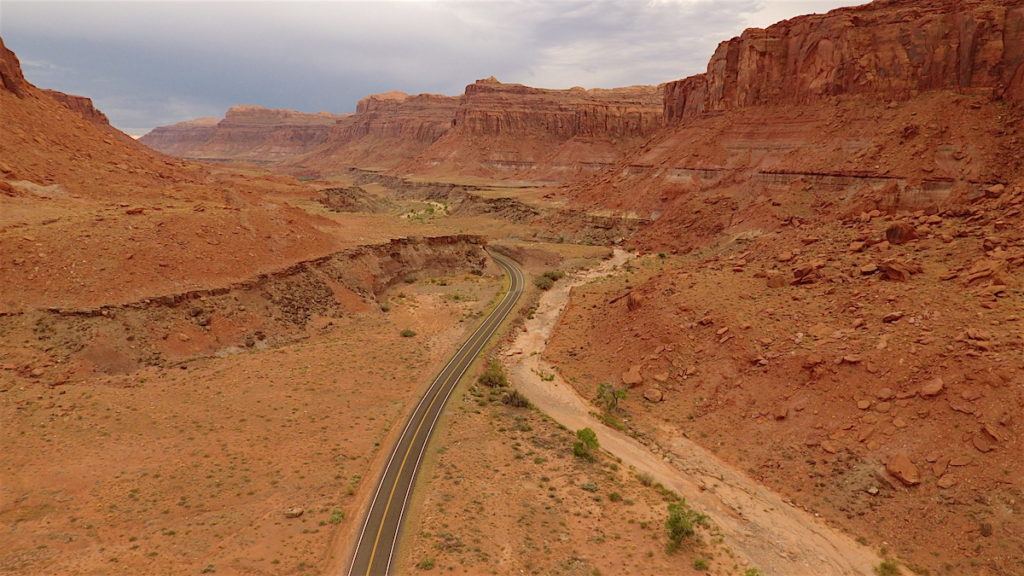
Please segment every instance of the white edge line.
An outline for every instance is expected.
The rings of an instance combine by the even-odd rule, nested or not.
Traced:
[[[360,535],[353,551],[353,555],[347,575],[352,576],[355,568],[355,562],[375,505],[378,499],[383,486],[383,481],[386,477],[401,444],[401,440],[405,437],[413,421],[413,417],[416,413],[423,405],[440,376],[446,371],[459,356],[465,346],[475,338],[476,334],[472,334],[466,342],[453,356],[426,390],[413,410],[408,417],[406,424],[394,445],[391,455],[377,482],[377,487],[370,505],[367,509],[363,525],[360,531]],[[389,554],[388,570],[390,567],[390,563],[391,559]],[[487,323],[485,322],[480,325],[480,329]],[[403,516],[404,514],[404,503],[403,505]],[[401,518],[400,516],[399,526],[401,523]],[[447,395],[444,401],[447,402]],[[394,547],[392,546],[392,554]]]
[[[389,553],[388,562],[385,569],[384,576],[388,575],[404,517],[409,497],[415,483],[412,478],[406,492]],[[461,372],[447,393],[445,397],[426,432],[426,437],[429,438],[433,431],[440,415],[450,396],[466,372],[474,362],[469,362]],[[511,272],[510,277],[511,282],[508,296],[514,294],[515,278],[522,275],[514,266],[509,266],[505,269]],[[429,442],[425,440],[418,455],[413,471],[414,477],[417,473],[422,457]],[[495,332],[505,319],[518,299],[518,294],[512,301],[513,303],[494,327]],[[523,278],[523,284],[525,284],[525,278]]]

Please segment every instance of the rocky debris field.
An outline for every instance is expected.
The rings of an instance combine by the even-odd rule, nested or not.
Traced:
[[[1021,462],[1011,456],[1021,450],[1020,410],[1024,405],[1024,299],[1020,290],[1024,278],[1023,187],[994,184],[951,202],[943,208],[916,212],[865,211],[831,223],[794,218],[775,232],[745,236],[686,256],[648,255],[628,273],[578,290],[546,353],[585,397],[593,397],[600,382],[628,386],[629,425],[655,437],[668,425],[720,454],[803,507],[932,574],[1013,574],[1024,559],[1021,518]]]

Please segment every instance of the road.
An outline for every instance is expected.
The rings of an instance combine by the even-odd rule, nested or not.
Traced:
[[[515,305],[522,292],[525,280],[523,273],[511,259],[492,253],[493,258],[509,277],[510,287],[497,306],[482,322],[433,381],[410,416],[393,449],[375,492],[357,543],[353,560],[349,572],[350,576],[379,576],[389,574],[396,549],[406,509],[426,447],[440,415],[453,389]]]

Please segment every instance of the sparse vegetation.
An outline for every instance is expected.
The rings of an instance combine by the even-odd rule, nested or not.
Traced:
[[[695,558],[693,561],[693,568],[698,571],[707,571],[709,568],[709,563],[707,559],[703,558]]]
[[[594,451],[600,446],[595,432],[589,428],[584,428],[576,431],[576,440],[573,445],[573,454],[577,457],[589,461],[593,461],[595,457]]]
[[[708,521],[706,516],[693,510],[683,499],[668,504],[668,516],[665,523],[668,540],[667,548],[669,553],[673,553],[679,549],[683,543],[692,540],[696,535],[696,526],[706,526]]]
[[[344,517],[344,512],[335,508],[331,513],[330,518],[329,516],[328,522],[335,525],[339,524],[343,521]]]
[[[403,337],[408,338],[416,336],[416,332],[412,330],[407,328],[407,329],[402,330],[400,334]]]
[[[432,558],[424,558],[417,563],[416,567],[421,570],[432,570],[435,566],[435,560]]]
[[[531,406],[530,401],[517,390],[511,390],[503,396],[502,400],[504,404],[516,408],[527,408]]]
[[[757,568],[748,568],[748,569],[744,571],[743,576],[763,576],[762,572]]]
[[[600,383],[597,389],[595,400],[606,412],[613,412],[618,409],[620,400],[626,399],[627,391],[625,387],[618,388],[611,384],[607,383]]]
[[[489,388],[503,388],[508,386],[507,378],[502,365],[497,360],[490,360],[484,372],[479,376],[478,381],[480,384]]]
[[[902,572],[895,560],[889,559],[884,559],[879,565],[874,568],[874,571],[877,576],[900,576]]]
[[[553,287],[554,283],[565,277],[565,273],[559,270],[549,270],[534,279],[534,285],[543,290],[547,290]]]

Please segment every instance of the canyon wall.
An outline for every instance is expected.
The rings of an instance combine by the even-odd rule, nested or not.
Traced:
[[[755,105],[804,104],[843,94],[869,94],[885,101],[906,100],[925,91],[945,89],[986,94],[1016,100],[1024,100],[1024,5],[1015,0],[931,0],[916,2],[885,0],[857,7],[838,9],[823,15],[807,15],[778,23],[765,29],[748,29],[740,36],[719,44],[704,74],[669,83],[665,91],[665,117],[669,121],[691,118],[697,115]]]
[[[143,143],[162,152],[181,157],[212,160],[237,160],[259,162],[271,162],[290,158],[307,153],[326,142],[333,126],[345,117],[326,113],[306,113],[290,110],[247,105],[231,107],[222,120],[202,118],[155,129],[140,138]]]
[[[583,89],[553,90],[501,83],[491,77],[469,85],[461,97],[393,92],[368,96],[359,101],[355,114],[343,116],[313,115],[249,107],[232,109],[224,120],[199,119],[155,129],[140,140],[149,146],[175,156],[216,160],[249,160],[275,162],[274,169],[297,174],[326,174],[353,167],[422,174],[497,177],[529,177],[562,179],[583,170],[592,171],[615,162],[624,152],[654,132],[662,124],[662,98],[659,86],[640,86],[612,89]]]
[[[632,150],[613,166],[564,189],[573,202],[628,212],[657,220],[637,241],[652,250],[698,244],[725,231],[778,226],[781,220],[765,217],[777,197],[810,199],[815,193],[827,193],[831,211],[867,201],[883,208],[926,208],[943,202],[949,195],[1006,181],[1024,172],[1020,151],[1024,121],[1024,4],[1007,0],[952,0],[904,1],[882,0],[865,5],[791,19],[763,29],[752,29],[718,46],[704,73],[664,85],[664,126],[642,147]]]
[[[518,84],[502,83],[492,78],[477,81],[466,87],[462,103],[455,114],[454,132],[461,135],[500,137],[527,137],[540,136],[558,139],[568,139],[581,136],[616,138],[642,137],[649,134],[661,124],[661,113],[657,110],[660,93],[657,86],[638,86],[610,89],[593,89],[573,88],[566,90],[539,89]]]
[[[662,101],[660,88],[656,86],[638,86],[610,89],[591,89],[575,88],[560,90],[534,88],[518,84],[506,84],[489,77],[467,86],[453,119],[452,129],[420,156],[402,164],[405,171],[421,173],[473,175],[494,178],[505,177],[562,180],[581,172],[592,171],[613,163],[626,151],[654,132],[662,123]]]
[[[394,91],[365,97],[358,102],[356,113],[336,123],[324,145],[306,155],[288,163],[287,169],[321,174],[340,170],[347,166],[390,169],[406,159],[416,157],[448,131],[459,102],[458,97],[430,94],[411,95]]]

